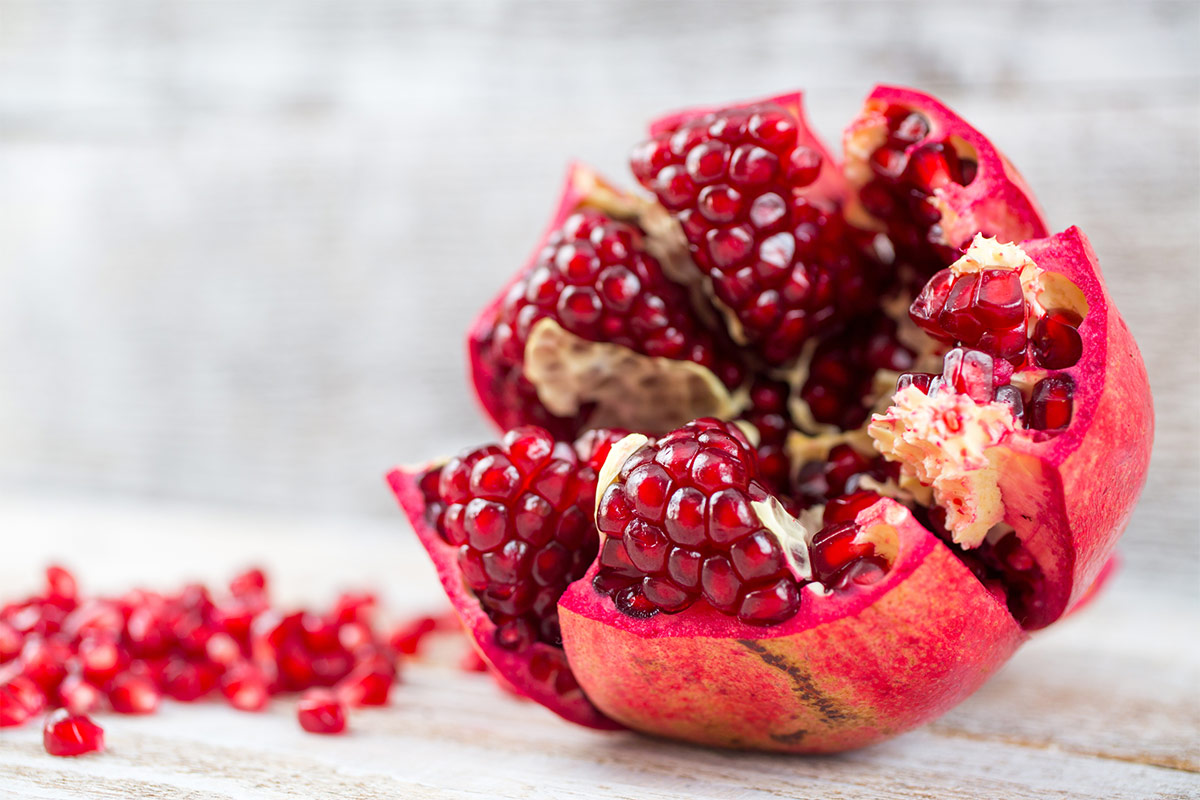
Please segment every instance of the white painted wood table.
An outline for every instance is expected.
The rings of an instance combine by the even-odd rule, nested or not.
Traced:
[[[56,759],[42,752],[39,726],[0,731],[0,798],[357,798],[612,797],[651,800],[662,798],[1005,798],[1192,798],[1200,796],[1200,615],[1194,598],[1163,593],[1132,576],[1118,580],[1093,606],[1034,638],[1002,672],[966,703],[930,726],[879,746],[835,757],[793,757],[714,751],[622,733],[597,733],[570,725],[531,703],[521,702],[500,691],[485,675],[458,672],[451,653],[409,666],[388,708],[354,712],[349,736],[321,737],[304,733],[296,724],[292,702],[280,700],[265,714],[238,713],[216,702],[185,705],[167,702],[158,715],[142,718],[102,715],[109,752],[77,759]],[[404,521],[362,522],[230,515],[179,507],[130,507],[48,499],[0,498],[0,529],[6,534],[0,581],[4,598],[33,589],[48,558],[60,558],[75,569],[88,590],[116,590],[136,584],[169,587],[188,577],[217,583],[250,562],[269,563],[280,601],[313,604],[328,601],[339,587],[374,585],[393,615],[442,608],[440,588]]]

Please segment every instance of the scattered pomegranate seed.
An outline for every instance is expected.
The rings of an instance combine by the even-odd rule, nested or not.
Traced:
[[[329,612],[300,611],[283,615],[268,605],[266,576],[258,568],[241,574],[231,582],[227,593],[213,597],[205,586],[193,583],[169,595],[135,589],[117,598],[83,597],[73,576],[61,566],[47,569],[45,591],[32,598],[0,607],[0,652],[4,665],[0,675],[0,727],[20,726],[42,712],[49,701],[65,707],[46,723],[46,748],[55,755],[71,755],[103,748],[102,731],[83,715],[100,707],[105,699],[117,714],[149,714],[156,711],[164,695],[185,702],[200,700],[218,688],[232,707],[253,712],[265,708],[272,694],[338,685],[337,730],[345,726],[344,705],[382,705],[397,677],[393,651],[383,645],[373,622],[375,596],[365,593],[343,593]],[[331,730],[337,720],[318,709],[313,724]]]
[[[64,708],[51,713],[46,719],[43,736],[44,749],[50,754],[56,756],[77,756],[92,752],[102,751],[104,747],[103,729],[84,714],[75,714]]]
[[[298,719],[302,728],[308,732],[322,734],[335,734],[343,732],[346,726],[346,714],[345,705],[330,691],[323,689],[309,689],[303,696],[297,706]]]

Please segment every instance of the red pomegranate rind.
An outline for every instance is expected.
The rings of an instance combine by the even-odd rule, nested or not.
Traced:
[[[904,151],[909,157],[924,144],[942,142],[953,136],[973,151],[977,169],[975,177],[964,186],[952,181],[935,190],[942,213],[932,240],[955,251],[966,247],[977,233],[994,236],[1006,243],[1046,236],[1048,232],[1043,215],[1025,181],[1009,161],[987,138],[938,100],[919,91],[894,86],[877,86],[868,98],[864,109],[845,131],[848,174],[856,189],[861,188],[863,177],[855,175],[857,159],[859,168],[870,152],[863,152],[866,142],[881,143],[880,137],[887,124],[885,114],[890,107],[897,107],[918,111],[928,120],[929,129],[925,136],[907,146]]]
[[[930,721],[973,693],[1027,638],[1000,600],[987,591],[956,556],[893,501],[886,500],[861,511],[855,519],[861,526],[884,525],[893,530],[899,550],[890,570],[875,584],[846,588],[825,596],[805,591],[800,610],[791,620],[770,629],[745,625],[700,603],[677,615],[638,619],[619,613],[611,601],[590,587],[596,568],[569,588],[558,606],[565,644],[575,675],[596,706],[613,719],[635,729],[709,745],[794,752],[834,752],[878,742]]]
[[[1041,269],[1064,275],[1081,290],[1089,308],[1078,330],[1084,344],[1081,362],[1063,372],[1075,378],[1074,411],[1068,428],[1058,433],[1033,431],[1009,438],[1004,444],[1012,453],[1013,463],[1001,469],[1000,487],[1006,507],[1005,517],[1046,572],[1046,588],[1042,612],[1027,622],[1029,628],[1045,627],[1090,590],[1124,529],[1145,481],[1153,439],[1154,416],[1147,374],[1138,347],[1107,292],[1094,251],[1084,234],[1074,227],[1051,237],[1022,243],[1021,247]]]
[[[463,580],[457,564],[455,547],[444,540],[426,520],[426,501],[418,483],[422,470],[397,469],[387,475],[388,482],[420,541],[434,563],[440,582],[467,631],[475,648],[497,677],[515,693],[530,698],[558,714],[566,720],[597,729],[620,729],[621,725],[612,721],[594,707],[583,693],[577,690],[563,694],[555,691],[553,685],[531,675],[531,666],[539,653],[544,653],[543,658],[561,659],[561,650],[541,642],[536,642],[518,651],[505,650],[495,644],[496,627]]]

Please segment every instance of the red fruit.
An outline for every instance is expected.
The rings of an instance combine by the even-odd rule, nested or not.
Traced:
[[[662,251],[651,247],[639,215],[644,203],[619,194],[582,166],[571,169],[558,212],[530,262],[488,307],[473,326],[469,344],[475,388],[487,412],[503,428],[536,423],[561,436],[571,436],[585,427],[617,423],[641,429],[665,430],[700,413],[732,413],[730,392],[743,379],[740,365],[728,359],[725,336],[708,328],[694,312],[688,290],[667,277]],[[623,369],[600,384],[590,378],[616,359]]]
[[[43,740],[45,750],[50,754],[56,756],[77,756],[92,752],[102,751],[104,747],[103,729],[84,714],[75,714],[64,708],[50,714],[45,721]]]
[[[327,734],[341,734],[346,728],[346,706],[332,692],[322,689],[309,689],[303,696],[297,706],[298,719],[302,728],[310,733]]]
[[[476,386],[493,419],[529,419],[530,397],[560,406],[570,432],[589,424],[620,422],[640,432],[617,443],[580,490],[570,468],[541,468],[535,500],[523,500],[535,464],[566,447],[544,437],[525,454],[493,445],[433,470],[393,473],[391,483],[482,652],[504,681],[570,719],[597,726],[617,724],[706,744],[821,753],[865,745],[916,727],[952,707],[986,680],[1026,637],[1092,596],[1144,482],[1154,422],[1148,386],[1138,350],[1108,297],[1090,246],[1076,228],[1050,238],[1024,181],[986,139],[936,100],[909,90],[880,87],[845,135],[846,164],[794,154],[808,137],[796,97],[679,114],[656,123],[633,159],[635,177],[654,192],[661,206],[574,186],[554,229],[587,200],[638,223],[639,244],[688,295],[675,309],[699,332],[718,322],[741,348],[722,351],[750,380],[711,380],[677,359],[694,377],[688,397],[722,398],[718,412],[642,390],[670,384],[608,340],[594,308],[572,293],[559,311],[594,336],[553,362],[556,375],[587,378],[503,396],[480,358],[478,342],[515,342],[490,309],[471,330]],[[578,510],[572,544],[546,535],[546,522],[570,503]],[[747,420],[764,436],[753,442],[719,419],[677,419],[685,408],[694,416]],[[613,390],[594,408],[567,390],[579,384]],[[519,278],[511,296],[535,303],[546,282]],[[534,348],[509,353],[525,374],[540,375]],[[573,250],[554,266],[583,275],[589,262]],[[537,570],[526,559],[540,546]]]

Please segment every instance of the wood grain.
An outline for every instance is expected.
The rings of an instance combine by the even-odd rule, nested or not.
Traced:
[[[160,714],[145,718],[102,715],[110,752],[102,756],[63,761],[43,754],[37,727],[0,730],[0,795],[52,799],[137,797],[272,798],[321,797],[360,798],[700,798],[1030,798],[1188,798],[1200,794],[1200,644],[1194,635],[1200,624],[1198,609],[1165,592],[1147,592],[1119,579],[1093,606],[1034,638],[997,677],[964,704],[931,726],[876,747],[835,757],[787,757],[713,751],[627,734],[598,734],[563,722],[539,707],[504,694],[487,677],[454,670],[458,641],[444,642],[439,657],[409,666],[389,708],[356,712],[348,737],[314,737],[298,729],[291,701],[279,700],[266,715],[240,714],[216,703],[166,704]],[[386,524],[223,513],[177,506],[123,505],[0,498],[0,530],[22,532],[7,543],[0,579],[6,597],[34,587],[38,567],[54,555],[75,566],[86,586],[116,590],[139,582],[166,587],[188,578],[217,582],[255,558],[271,556],[273,586],[284,601],[314,602],[345,586],[376,585],[391,615],[435,609],[443,602],[432,571],[402,521]]]

